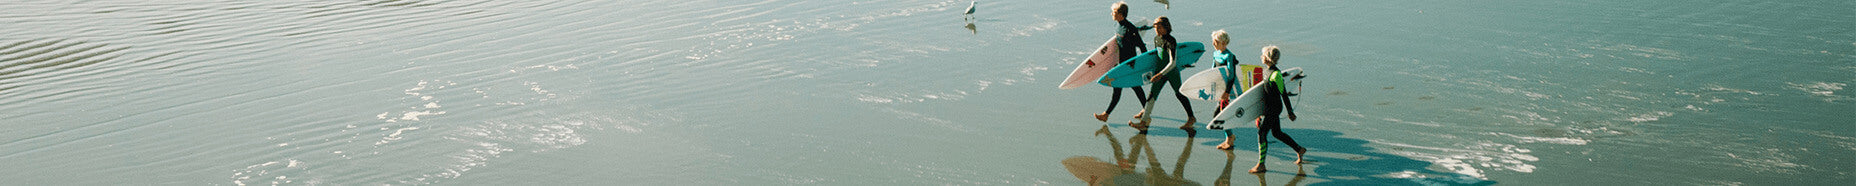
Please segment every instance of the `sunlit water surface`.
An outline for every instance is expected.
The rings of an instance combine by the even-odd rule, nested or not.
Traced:
[[[1081,185],[1088,181],[1135,184],[1534,185],[1831,185],[1856,181],[1856,128],[1849,125],[1856,101],[1847,87],[1856,81],[1856,1],[1513,1],[1489,2],[1373,1],[1133,1],[1131,20],[1170,16],[1180,40],[1206,42],[1212,30],[1230,30],[1236,55],[1254,65],[1257,48],[1270,44],[1284,48],[1283,66],[1307,68],[1304,94],[1294,98],[1301,120],[1286,123],[1287,131],[1311,151],[1311,164],[1295,167],[1286,146],[1272,146],[1267,175],[1243,174],[1257,159],[1253,128],[1236,128],[1240,148],[1228,154],[1215,148],[1223,132],[1171,130],[1187,117],[1174,100],[1162,99],[1156,107],[1157,129],[1144,135],[1124,124],[1139,105],[1125,99],[1108,124],[1089,117],[1106,106],[1109,90],[1096,85],[1067,91],[1053,88],[1114,29],[1106,1],[981,1],[972,16],[962,15],[970,1],[924,0],[876,1],[105,1],[0,2],[0,91],[0,185],[812,185]],[[1194,102],[1202,123],[1215,103]]]

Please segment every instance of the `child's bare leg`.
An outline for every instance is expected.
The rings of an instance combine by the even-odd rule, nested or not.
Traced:
[[[1308,149],[1295,149],[1295,165],[1296,163],[1298,167],[1300,165],[1298,164],[1303,164],[1303,160],[1301,160],[1301,154],[1308,154]]]
[[[1227,135],[1224,142],[1217,146],[1217,149],[1224,150],[1228,152],[1232,150],[1233,148],[1234,135],[1232,134],[1227,130],[1226,133]]]
[[[1196,115],[1191,106],[1190,102],[1187,97],[1182,93],[1175,91],[1175,97],[1180,103],[1185,111],[1188,118],[1179,128],[1183,130],[1187,130],[1189,131],[1193,130],[1192,127],[1196,122]],[[1177,79],[1170,80],[1169,85],[1176,89],[1180,83]]]
[[[1142,129],[1144,131],[1151,123],[1151,117],[1145,117],[1144,113],[1147,113],[1147,110],[1144,110],[1135,116],[1138,122],[1138,128]],[[1135,125],[1136,121],[1131,121],[1131,126]]]
[[[1193,127],[1196,122],[1196,117],[1191,116],[1190,115],[1188,119],[1181,127],[1180,125],[1180,129],[1189,131],[1194,130]]]

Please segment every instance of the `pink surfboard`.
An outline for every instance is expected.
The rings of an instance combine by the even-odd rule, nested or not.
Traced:
[[[1068,76],[1058,88],[1063,89],[1071,89],[1094,83],[1098,79],[1121,62],[1119,59],[1119,52],[1117,47],[1118,41],[1118,36],[1112,36],[1107,42],[1096,50]]]

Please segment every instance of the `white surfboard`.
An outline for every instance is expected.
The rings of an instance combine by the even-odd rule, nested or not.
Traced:
[[[1071,89],[1093,83],[1108,71],[1120,63],[1119,57],[1118,44],[1119,36],[1111,36],[1107,42],[1096,50],[1068,76],[1058,88],[1063,89]]]
[[[1223,130],[1224,128],[1220,122],[1221,121],[1226,124],[1250,122],[1255,120],[1262,115],[1263,99],[1281,99],[1279,98],[1264,98],[1263,93],[1265,86],[1252,86],[1247,89],[1241,94],[1232,100],[1230,104],[1223,108],[1221,112],[1214,116],[1212,124],[1207,126],[1207,129],[1214,130]],[[1302,73],[1302,69],[1298,68],[1283,69],[1284,84],[1290,88],[1283,90],[1285,94],[1295,95],[1300,93],[1301,79],[1305,77]]]
[[[1289,87],[1289,89],[1283,91],[1291,96],[1299,96],[1302,92],[1302,80],[1307,76],[1302,73],[1302,69],[1299,67],[1293,67],[1288,69],[1284,69],[1285,74],[1284,78],[1288,78],[1284,82],[1285,85]],[[1267,71],[1266,67],[1263,71]]]
[[[1228,94],[1222,91],[1226,85],[1226,81],[1225,77],[1230,76],[1234,78],[1239,82],[1247,82],[1249,83],[1232,84],[1240,86],[1231,91],[1241,91],[1246,90],[1257,82],[1254,77],[1260,76],[1263,72],[1264,67],[1253,65],[1239,65],[1239,69],[1234,72],[1243,75],[1226,75],[1228,66],[1209,69],[1200,72],[1183,81],[1179,87],[1178,92],[1192,99],[1216,102],[1220,96],[1228,96],[1235,97],[1236,94]]]

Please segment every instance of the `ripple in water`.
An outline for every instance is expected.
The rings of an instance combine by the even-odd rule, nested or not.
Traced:
[[[1536,167],[1527,162],[1539,161],[1539,158],[1528,154],[1531,150],[1514,145],[1488,142],[1480,142],[1472,144],[1458,144],[1462,149],[1454,148],[1422,146],[1378,140],[1368,140],[1376,143],[1390,145],[1401,149],[1390,153],[1430,162],[1435,164],[1450,172],[1468,176],[1464,178],[1442,177],[1434,175],[1417,175],[1396,173],[1384,176],[1404,178],[1412,178],[1416,181],[1423,182],[1433,182],[1437,181],[1461,183],[1465,184],[1488,180],[1483,169],[1489,168],[1526,173],[1533,172]]]
[[[1852,98],[1842,95],[1836,95],[1836,91],[1840,91],[1848,84],[1843,83],[1823,82],[1795,83],[1791,82],[1785,82],[1792,89],[1803,91],[1819,98],[1826,102],[1835,102],[1847,100],[1851,100]]]
[[[557,114],[537,113],[515,118],[455,124],[427,123],[430,128],[409,127],[390,130],[390,134],[384,134],[380,141],[364,146],[339,145],[320,154],[298,155],[246,166],[233,172],[231,181],[237,185],[256,184],[350,184],[373,183],[408,184],[433,184],[463,176],[476,169],[496,163],[499,158],[515,153],[543,153],[551,150],[572,148],[589,142],[586,135],[612,129],[625,133],[641,133],[653,121],[661,121],[663,115],[637,114],[646,112],[623,112],[619,113],[595,113]],[[627,115],[631,117],[608,117],[608,115]]]
[[[85,41],[71,41],[64,38],[54,40],[33,40],[12,42],[8,44],[0,45],[0,103],[43,102],[50,102],[84,96],[94,92],[105,90],[108,84],[101,84],[95,75],[105,73],[107,69],[120,67],[89,67],[122,58],[130,47]]]

